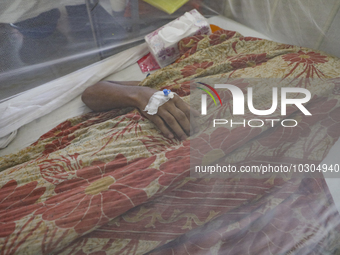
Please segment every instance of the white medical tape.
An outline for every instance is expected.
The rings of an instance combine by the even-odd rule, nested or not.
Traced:
[[[157,112],[159,107],[164,104],[168,101],[173,98],[176,93],[170,91],[170,90],[165,89],[162,91],[158,91],[153,94],[150,98],[148,103],[145,108],[144,111],[148,111],[146,112],[151,115],[155,115]]]

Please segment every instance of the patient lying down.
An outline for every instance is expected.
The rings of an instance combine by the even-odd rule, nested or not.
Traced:
[[[19,152],[0,159],[0,254],[70,254],[87,255],[150,254],[154,255],[175,254],[336,254],[340,249],[340,217],[322,174],[307,179],[288,175],[282,178],[274,173],[264,176],[254,173],[241,172],[195,177],[192,173],[192,162],[197,166],[215,165],[224,166],[232,165],[239,169],[243,166],[319,165],[340,136],[340,60],[319,51],[254,38],[244,37],[234,31],[220,30],[209,36],[184,38],[181,61],[153,73],[141,82],[100,82],[86,89],[81,98],[94,111],[65,121],[44,135],[32,145]],[[289,108],[287,117],[296,119],[298,127],[269,126],[247,127],[240,124],[229,128],[225,125],[207,130],[212,123],[211,118],[219,119],[220,112],[228,118],[246,118],[250,116],[233,116],[229,91],[219,93],[223,106],[208,100],[209,115],[202,115],[192,123],[188,118],[199,114],[192,109],[200,106],[202,100],[192,100],[203,91],[189,88],[192,82],[213,86],[217,84],[232,84],[245,91],[254,87],[253,102],[267,110],[272,103],[268,78],[276,79],[275,86],[284,87],[303,87],[310,91],[312,98],[306,107],[314,115],[306,117],[299,109]],[[149,115],[144,110],[153,94],[162,89],[168,89],[178,94],[158,108],[157,114]],[[313,77],[323,79],[317,86],[311,81]],[[201,130],[188,138],[189,131],[197,131],[198,126]],[[191,108],[185,102],[188,98],[191,103]],[[280,112],[273,117],[281,118]]]

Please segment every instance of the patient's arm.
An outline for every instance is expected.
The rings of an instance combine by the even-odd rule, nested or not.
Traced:
[[[185,140],[190,133],[190,127],[193,132],[197,131],[197,127],[194,123],[190,123],[190,113],[197,117],[200,114],[196,111],[189,108],[191,107],[186,103],[177,95],[162,106],[160,106],[156,115],[150,115],[143,111],[150,98],[156,91],[153,88],[137,86],[139,82],[128,81],[124,82],[113,82],[101,81],[85,90],[82,96],[83,102],[90,108],[95,111],[104,111],[117,108],[132,107],[138,108],[143,115],[154,123],[161,131],[164,135],[170,138],[174,138],[174,133],[179,139]]]

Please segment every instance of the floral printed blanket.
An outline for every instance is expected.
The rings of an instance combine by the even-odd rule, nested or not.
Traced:
[[[190,146],[202,161],[212,150],[227,148],[228,153],[221,156],[220,160],[237,164],[244,162],[268,162],[273,163],[284,160],[320,163],[340,136],[340,60],[321,52],[304,48],[243,36],[234,31],[220,30],[209,36],[197,36],[186,38],[179,43],[182,56],[177,62],[150,75],[139,85],[157,88],[170,88],[189,102],[191,80],[202,81],[208,84],[222,83],[232,78],[236,79],[238,88],[245,89],[248,85],[245,78],[263,78],[292,79],[298,87],[308,88],[313,96],[308,108],[314,116],[306,118],[295,113],[294,117],[299,123],[298,128],[292,129],[277,126],[265,129],[223,127],[191,137],[186,141],[165,138],[155,126],[134,109],[113,110],[108,112],[87,114],[65,121],[41,137],[37,142],[15,154],[0,158],[0,254],[73,254],[82,255],[129,254],[334,254],[339,251],[340,217],[323,178],[242,178],[190,178]],[[315,78],[328,81],[324,87],[314,87],[310,81]],[[213,141],[210,146],[195,146],[197,140]],[[220,139],[221,131],[226,139]]]

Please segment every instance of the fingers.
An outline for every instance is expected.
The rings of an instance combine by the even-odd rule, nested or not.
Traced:
[[[190,136],[190,130],[194,133],[198,132],[199,130],[198,126],[193,118],[189,117],[201,115],[197,110],[191,109],[189,105],[183,101],[180,97],[176,95],[173,99],[169,101],[160,107],[158,109],[157,115],[152,115],[146,114],[146,117],[152,121],[160,130],[165,136],[171,139],[174,138],[174,133],[179,139],[183,140],[187,139],[187,136]]]
[[[196,110],[193,108],[191,108],[189,104],[184,101],[178,96],[176,95],[174,99],[175,99],[175,102],[176,106],[186,113],[189,118],[190,114],[190,112],[194,116],[196,117],[200,115],[200,113]]]
[[[161,117],[177,136],[179,138],[182,140],[184,140],[188,137],[187,136],[185,132],[179,124],[177,120],[170,112],[163,108],[164,109],[159,109],[159,116]],[[185,116],[184,113],[183,115]]]
[[[165,136],[171,139],[175,138],[173,134],[165,124],[164,122],[159,116],[155,115],[154,114],[151,118],[151,115],[148,115],[148,117],[160,130],[163,134]]]
[[[175,118],[178,124],[179,124],[186,134],[186,135],[190,135],[190,129],[191,127],[189,119],[185,113],[178,108],[176,107],[169,107],[168,111],[169,111],[171,115]]]
[[[183,112],[184,112],[186,116],[188,121],[190,122],[191,130],[195,133],[199,131],[198,125],[197,124],[194,118],[191,117],[193,116],[195,117],[200,115],[200,113],[194,109],[193,108],[189,108],[191,107],[179,97],[177,97],[175,101],[175,106]]]

